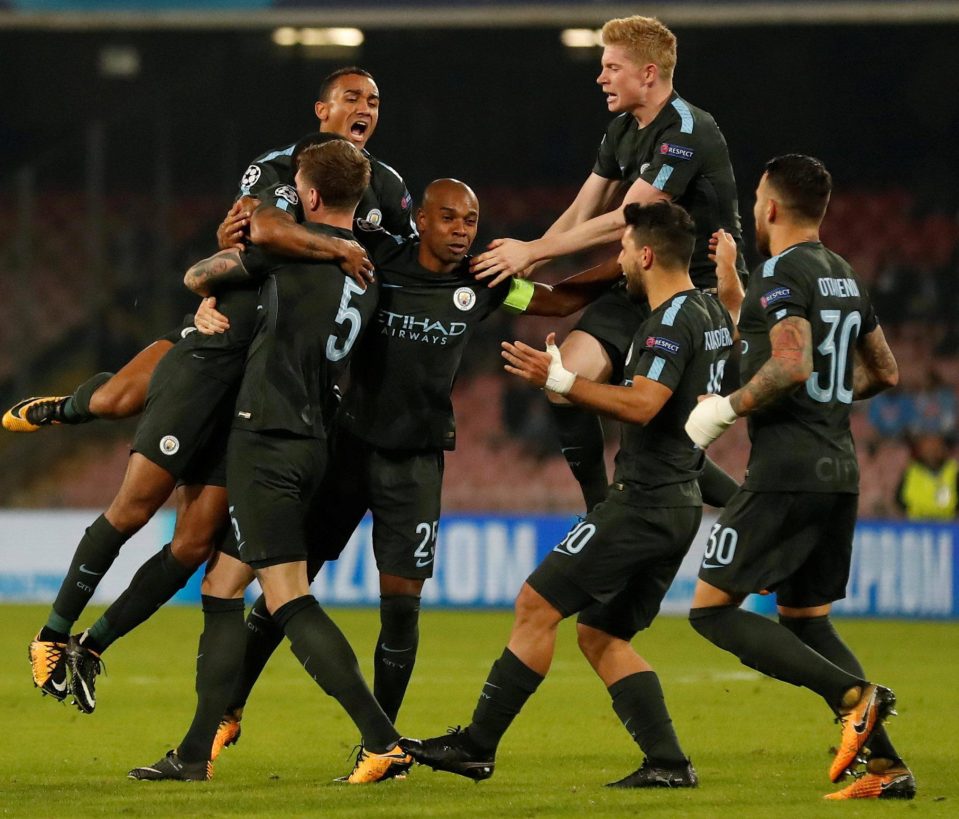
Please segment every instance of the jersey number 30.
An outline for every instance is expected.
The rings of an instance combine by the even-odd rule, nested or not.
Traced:
[[[857,311],[851,311],[843,320],[841,310],[820,310],[820,316],[829,329],[825,339],[816,349],[826,359],[823,373],[815,369],[806,381],[807,394],[814,400],[821,403],[828,403],[835,399],[844,404],[852,404],[853,394],[851,387],[846,386],[847,367],[850,362],[850,343],[856,340],[862,323],[861,314]],[[825,384],[821,383],[824,375],[828,379]]]

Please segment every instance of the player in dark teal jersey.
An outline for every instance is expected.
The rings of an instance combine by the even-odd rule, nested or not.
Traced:
[[[243,591],[255,574],[263,589],[271,614],[292,643],[292,649],[313,679],[343,706],[363,735],[364,749],[347,781],[354,784],[380,781],[407,770],[412,760],[396,745],[399,735],[366,686],[349,643],[309,593],[306,563],[308,538],[307,515],[327,469],[327,430],[335,405],[334,386],[375,307],[376,284],[363,289],[350,279],[329,276],[336,266],[329,262],[299,261],[262,255],[256,248],[248,253],[226,251],[206,267],[209,281],[268,277],[261,288],[257,323],[237,401],[229,444],[228,477],[231,519],[241,560],[222,552],[204,577],[205,609],[215,602],[225,622],[201,637],[200,656],[223,647],[224,640],[243,636]],[[339,139],[305,149],[299,159],[295,183],[311,230],[351,241],[354,210],[369,180],[369,161],[346,140]],[[201,758],[195,761],[174,750],[154,765],[136,769],[129,776],[138,779],[209,779],[212,733]]]
[[[672,78],[676,60],[676,38],[659,20],[638,16],[608,21],[603,28],[602,70],[597,80],[605,93],[609,110],[617,115],[607,127],[592,171],[571,205],[540,239],[527,243],[505,238],[493,242],[489,251],[476,257],[474,264],[480,276],[526,275],[541,261],[620,239],[624,228],[623,205],[633,202],[675,201],[694,217],[697,234],[689,273],[698,288],[715,288],[714,266],[708,257],[708,238],[720,227],[741,241],[736,185],[725,139],[711,115],[683,99],[673,90]],[[566,364],[579,375],[600,382],[618,383],[628,347],[644,315],[643,306],[632,303],[623,290],[612,292],[592,305],[560,346]],[[550,393],[551,407],[564,456],[582,489],[587,511],[606,495],[607,483],[602,429],[598,417],[571,406],[561,397]],[[708,463],[705,478],[710,496],[723,500],[735,487]],[[739,259],[740,269],[745,276],[745,263]]]
[[[881,724],[896,702],[890,689],[868,682],[859,662],[828,620],[832,602],[845,597],[858,499],[858,465],[849,424],[851,404],[897,384],[898,368],[876,319],[865,286],[845,260],[823,246],[818,235],[831,190],[831,178],[818,159],[790,154],[769,161],[757,190],[756,233],[760,251],[771,258],[753,272],[742,301],[739,329],[742,345],[742,387],[728,397],[708,396],[691,412],[686,428],[694,442],[705,448],[741,415],[748,416],[752,445],[746,482],[722,513],[709,536],[690,614],[691,625],[709,640],[759,671],[819,693],[839,717],[843,727],[840,746],[829,772],[836,783],[854,766],[863,747],[871,753],[864,777],[828,798],[913,798],[915,781]],[[754,592],[776,592],[780,619],[778,624],[738,608],[746,596]],[[736,286],[732,269],[733,243],[729,237],[716,235],[716,249],[724,279]]]
[[[639,770],[612,784],[617,787],[694,787],[698,779],[674,732],[657,675],[629,644],[633,636],[650,624],[697,531],[703,508],[698,481],[705,459],[683,430],[683,421],[704,388],[717,381],[732,346],[732,321],[720,303],[694,288],[687,269],[694,241],[693,222],[681,207],[663,202],[647,206],[629,204],[624,213],[629,226],[622,240],[621,264],[632,292],[648,297],[651,313],[636,334],[627,359],[626,378],[622,386],[595,383],[567,371],[550,333],[545,354],[519,342],[503,345],[507,370],[534,385],[563,394],[575,403],[623,421],[627,425],[616,463],[615,481],[606,500],[594,507],[528,578],[516,600],[516,616],[507,648],[493,666],[467,729],[426,740],[403,740],[404,746],[418,762],[480,781],[494,774],[496,748],[510,724],[549,671],[558,623],[578,612],[578,637],[583,653],[609,689],[614,709],[646,757]]]

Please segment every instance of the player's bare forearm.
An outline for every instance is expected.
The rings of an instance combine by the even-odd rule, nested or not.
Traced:
[[[630,387],[599,383],[577,377],[570,392],[565,397],[572,403],[601,414],[626,423],[645,425],[658,413],[672,394],[672,390],[657,382],[639,376]]]
[[[234,249],[222,251],[196,263],[188,269],[184,277],[184,283],[187,288],[196,294],[205,297],[211,295],[217,288],[227,284],[249,280],[250,276],[243,263],[242,254]]]
[[[855,351],[853,373],[853,394],[854,400],[866,399],[897,385],[899,378],[897,362],[885,338],[881,327],[877,327],[872,332],[861,337]]]
[[[373,280],[373,265],[362,246],[354,241],[316,234],[297,222],[291,215],[274,206],[262,205],[253,212],[250,227],[250,238],[253,243],[271,252],[286,256],[317,261],[335,261],[343,271],[364,288],[368,282]]]
[[[771,404],[805,382],[812,371],[812,350],[811,327],[807,319],[791,316],[777,323],[770,331],[772,351],[770,357],[746,384],[729,397],[730,405],[737,415],[746,415]]]
[[[587,220],[565,231],[545,235],[529,245],[535,262],[567,255],[597,246],[619,241],[625,229],[625,220],[621,208]]]
[[[610,285],[623,275],[617,260],[615,258],[563,280],[551,288],[538,282],[529,306],[525,310],[526,314],[545,316],[568,316],[583,308],[609,289]]]

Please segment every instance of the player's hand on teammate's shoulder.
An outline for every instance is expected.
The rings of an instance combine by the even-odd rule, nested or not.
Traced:
[[[217,240],[219,249],[223,250],[234,249],[242,251],[249,234],[250,218],[259,202],[254,197],[243,196],[234,203],[217,229]]]
[[[216,305],[216,298],[212,296],[202,299],[194,317],[194,324],[199,332],[206,335],[212,335],[224,333],[228,330],[230,325],[227,317],[215,309]]]
[[[374,281],[374,266],[362,245],[355,241],[343,239],[334,238],[330,240],[335,242],[339,251],[338,262],[344,273],[352,278],[364,291],[368,283]]]
[[[535,260],[530,249],[532,243],[506,238],[493,240],[489,245],[487,251],[474,257],[471,262],[471,269],[477,279],[483,280],[492,277],[488,283],[488,287],[494,287],[512,276],[527,278],[532,271],[532,266]]]

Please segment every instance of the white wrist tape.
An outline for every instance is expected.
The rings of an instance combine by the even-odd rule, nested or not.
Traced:
[[[687,434],[695,444],[704,449],[719,437],[738,417],[732,407],[729,398],[716,395],[710,395],[698,403],[690,414],[685,426],[685,430]]]
[[[545,348],[551,359],[545,389],[564,396],[571,390],[576,378],[576,374],[567,370],[563,366],[560,352],[556,344],[550,344]]]

